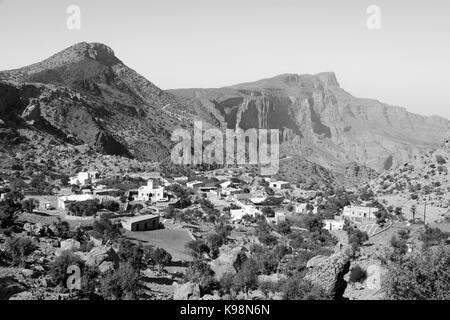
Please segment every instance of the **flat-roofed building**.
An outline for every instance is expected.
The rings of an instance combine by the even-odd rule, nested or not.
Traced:
[[[343,216],[348,219],[354,222],[362,222],[365,220],[376,220],[376,218],[375,214],[378,210],[379,209],[375,207],[353,206],[345,206],[343,212]]]
[[[146,231],[158,229],[159,227],[160,216],[158,215],[148,214],[149,215],[144,215],[132,217],[121,221],[122,227],[127,230],[132,231]]]

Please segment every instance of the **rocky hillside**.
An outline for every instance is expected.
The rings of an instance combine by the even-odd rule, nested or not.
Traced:
[[[212,113],[222,126],[230,128],[276,128],[282,131],[282,151],[287,155],[301,155],[318,164],[344,172],[349,163],[356,162],[379,171],[387,170],[402,164],[414,157],[427,151],[437,148],[442,138],[442,134],[450,125],[448,120],[436,116],[427,117],[409,113],[403,108],[390,106],[374,100],[355,98],[340,87],[334,73],[323,73],[315,75],[286,74],[250,83],[246,83],[218,89],[182,89],[169,91],[175,95],[196,100]]]
[[[421,203],[427,201],[428,205],[433,206],[447,208],[450,204],[450,132],[443,141],[442,146],[436,150],[415,158],[412,162],[407,163],[396,169],[388,171],[382,174],[376,179],[372,180],[369,184],[374,192],[378,194],[392,194],[401,196],[407,199],[416,200]]]
[[[212,121],[207,112],[203,107],[184,99],[179,99],[159,88],[121,62],[107,46],[94,43],[80,43],[58,53],[42,62],[20,69],[0,72],[0,102],[1,136],[17,140],[28,141],[21,133],[20,129],[36,132],[57,140],[57,144],[88,145],[106,154],[137,158],[143,160],[160,160],[169,156],[171,131],[178,127],[189,127],[193,119],[201,117],[207,121]]]

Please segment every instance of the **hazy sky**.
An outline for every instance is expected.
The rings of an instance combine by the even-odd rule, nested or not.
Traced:
[[[419,1],[413,0],[310,0],[141,0],[114,1],[98,0],[41,0],[37,1],[11,0],[0,0],[0,70],[16,68],[39,61],[77,42],[100,42],[109,45],[121,60],[163,89],[190,87],[218,87],[270,77],[283,73],[316,73],[334,70],[342,87],[356,96],[377,99],[390,104],[403,106],[416,113],[441,115],[450,119],[450,0]],[[67,16],[66,9],[71,3],[81,8],[81,30],[69,30],[66,25]],[[381,30],[369,30],[365,24],[369,16],[366,11],[371,4],[381,7]]]

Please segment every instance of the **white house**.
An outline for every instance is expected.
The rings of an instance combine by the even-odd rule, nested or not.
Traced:
[[[230,180],[228,180],[220,184],[220,186],[222,189],[226,189],[229,188],[230,185],[233,184]]]
[[[372,220],[376,220],[376,218],[375,214],[378,210],[379,209],[374,207],[354,206],[345,206],[343,212],[343,216],[348,219],[355,222],[361,222],[368,219]]]
[[[187,183],[186,182],[186,186],[189,188],[194,189],[199,188],[204,186],[204,183],[201,181],[192,181]]]
[[[288,189],[289,189],[290,185],[290,183],[289,182],[281,181],[277,181],[273,182],[269,182],[270,189],[271,188],[273,188],[281,190]]]
[[[181,177],[173,177],[173,180],[177,183],[181,184],[189,182],[188,181],[188,177],[184,176],[179,176]]]
[[[276,211],[274,217],[267,217],[266,215],[266,221],[269,223],[273,223],[278,224],[282,222],[286,221],[286,216],[284,212],[280,211]]]
[[[138,190],[137,200],[140,201],[148,201],[159,202],[168,200],[164,197],[164,187],[154,185],[154,180],[150,179],[149,179],[146,186],[141,186]]]
[[[323,221],[324,225],[323,229],[330,230],[328,231],[335,230],[342,230],[344,226],[345,221],[343,220],[326,219],[324,220]]]
[[[75,202],[80,202],[94,199],[94,197],[92,195],[88,194],[82,194],[80,195],[74,195],[62,196],[58,197],[58,208],[62,210],[66,210],[66,206],[68,203]]]
[[[237,221],[242,220],[242,217],[246,215],[253,216],[251,217],[255,217],[258,215],[262,215],[262,212],[251,205],[243,205],[242,204],[241,209],[234,209],[230,210],[231,220],[233,221]]]
[[[80,172],[75,176],[69,178],[69,184],[73,185],[84,186],[88,184],[95,183],[97,180],[99,176],[98,172],[94,171],[88,171],[86,172]]]
[[[314,209],[308,211],[307,209],[308,203],[296,203],[294,206],[295,213],[300,214],[308,214],[312,213],[313,214],[317,214],[318,212],[317,206],[314,206]]]

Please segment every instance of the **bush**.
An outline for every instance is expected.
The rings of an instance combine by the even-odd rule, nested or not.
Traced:
[[[30,254],[35,251],[36,247],[31,239],[26,237],[15,237],[7,239],[5,247],[7,253],[12,260],[13,265],[19,266],[23,267],[25,263],[26,257]]]
[[[67,239],[71,237],[70,226],[68,222],[66,221],[62,221],[59,217],[56,223],[55,221],[53,224],[55,226],[56,232],[55,236],[65,239]]]
[[[161,248],[156,248],[155,250],[151,250],[147,255],[148,260],[151,264],[155,264],[159,266],[159,267],[163,267],[168,265],[170,264],[172,260],[172,256],[165,250]]]
[[[121,239],[119,243],[119,248],[117,253],[119,257],[122,261],[127,263],[131,265],[136,271],[140,271],[142,267],[143,263],[144,250],[142,244],[136,244],[131,241],[127,239]]]
[[[237,291],[237,292],[241,291],[248,292],[248,290],[253,290],[257,288],[258,284],[258,272],[259,272],[256,261],[252,259],[247,259],[243,264],[241,268],[235,276],[233,280],[233,289]]]
[[[358,265],[355,265],[350,271],[349,279],[349,283],[358,283],[356,282],[362,283],[367,277],[367,272],[362,268]]]
[[[210,248],[208,247],[204,241],[200,240],[194,240],[189,242],[188,241],[185,246],[189,251],[191,255],[195,258],[200,258],[202,257],[204,253],[208,253],[210,252]]]
[[[75,216],[92,216],[96,214],[98,210],[99,206],[99,200],[97,199],[91,199],[93,200],[89,200],[76,202],[69,203],[68,207],[67,208],[70,213],[71,214]]]
[[[110,220],[104,219],[102,217],[102,219],[94,221],[93,226],[94,236],[96,236],[100,238],[104,241],[115,241],[121,234],[121,230],[119,225],[113,224],[112,224]]]
[[[426,226],[425,231],[420,234],[419,239],[421,241],[422,241],[424,246],[427,247],[438,245],[441,243],[446,241],[450,235],[450,233],[444,232],[438,228],[433,228]]]
[[[66,287],[66,283],[69,276],[67,272],[68,267],[73,265],[77,265],[81,269],[83,270],[84,264],[80,257],[76,255],[70,251],[63,251],[60,256],[58,256],[50,266],[50,275],[53,280],[56,284],[61,286]]]
[[[6,200],[0,202],[0,227],[3,228],[7,228],[14,225],[15,222],[21,212],[22,208],[21,204],[11,199],[7,198]]]
[[[280,285],[280,289],[283,295],[283,299],[288,300],[321,300],[330,299],[322,290],[315,286],[309,281],[305,280],[302,273],[295,273],[294,275],[286,280]]]
[[[442,246],[433,249],[420,252],[416,251],[410,254],[405,255],[400,259],[389,263],[387,267],[387,273],[382,282],[382,288],[388,299],[399,300],[450,300],[450,275],[448,271],[450,263],[450,248]]]
[[[290,224],[288,221],[283,221],[277,224],[277,230],[280,234],[287,235],[291,233],[291,229]]]
[[[447,162],[444,157],[440,155],[436,155],[435,158],[436,158],[436,162],[440,165],[443,165],[447,163]]]
[[[39,201],[35,199],[30,198],[22,201],[22,207],[26,212],[31,213],[33,212],[33,210],[39,207]]]
[[[129,263],[121,263],[118,269],[111,273],[106,274],[101,280],[101,290],[102,294],[105,299],[118,300],[129,300],[136,299],[139,292],[139,272],[133,268],[133,266]]]
[[[213,258],[217,257],[218,256],[220,247],[224,244],[224,240],[222,236],[216,233],[214,233],[208,235],[206,240],[207,242],[207,244],[210,249],[210,253]]]
[[[110,211],[115,212],[119,211],[120,207],[120,204],[118,202],[111,200],[106,200],[102,202],[102,204],[103,208]]]
[[[214,273],[211,269],[208,264],[204,262],[199,260],[194,260],[196,261],[191,262],[189,266],[186,270],[184,278],[186,282],[192,282],[198,284],[203,292],[208,292],[212,290],[216,283],[214,277]]]

